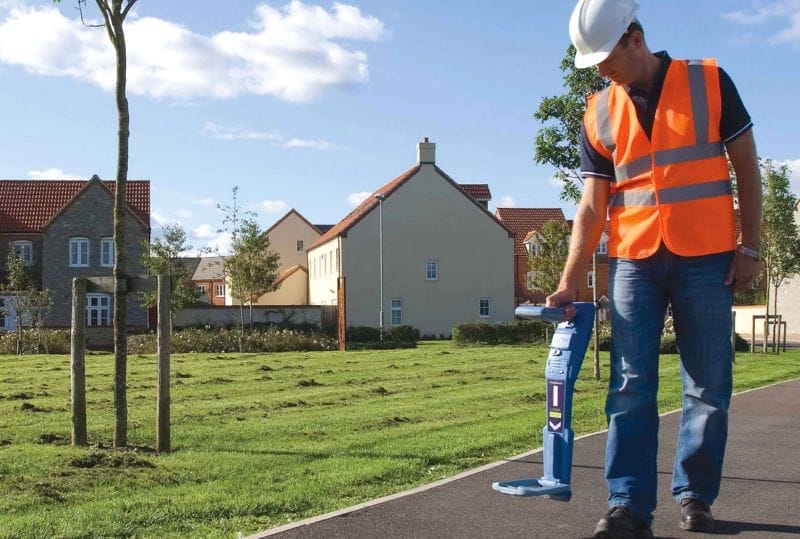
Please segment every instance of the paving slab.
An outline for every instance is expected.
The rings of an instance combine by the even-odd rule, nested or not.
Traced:
[[[385,538],[398,539],[443,538],[573,538],[590,537],[596,522],[606,511],[607,489],[602,475],[606,431],[576,439],[572,474],[573,494],[570,502],[559,502],[541,498],[504,495],[492,490],[491,483],[496,481],[540,476],[542,469],[542,456],[539,451],[483,467],[431,485],[318,517],[255,534],[251,538],[309,539],[336,538],[359,539]],[[661,416],[658,465],[659,483],[658,503],[653,530],[657,537],[693,538],[723,536],[762,538],[800,536],[800,379],[735,395],[732,400],[728,443],[721,493],[713,508],[718,524],[715,534],[701,534],[682,531],[679,526],[679,506],[670,496],[670,482],[680,414],[676,412]]]

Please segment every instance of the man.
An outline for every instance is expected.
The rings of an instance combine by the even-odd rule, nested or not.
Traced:
[[[595,67],[612,85],[589,99],[583,123],[581,168],[585,189],[574,221],[569,256],[557,291],[547,298],[547,306],[566,306],[572,302],[609,215],[610,220],[611,370],[606,410],[609,426],[605,471],[609,492],[609,511],[598,523],[594,537],[652,537],[651,524],[656,503],[658,414],[656,402],[659,346],[667,305],[671,306],[680,356],[683,385],[683,409],[672,482],[672,494],[681,505],[681,528],[705,532],[715,528],[710,509],[718,494],[727,433],[727,417],[732,385],[730,332],[733,291],[745,287],[759,271],[760,179],[750,119],[729,76],[711,60],[671,60],[666,52],[651,53],[646,44],[635,0],[579,0],[570,20],[570,36],[577,50],[576,68]],[[725,149],[736,171],[741,233],[737,244],[733,203]]]

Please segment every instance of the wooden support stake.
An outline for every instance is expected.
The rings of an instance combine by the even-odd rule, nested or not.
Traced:
[[[85,384],[85,357],[86,293],[87,283],[85,278],[74,278],[72,282],[72,309],[71,332],[71,396],[72,420],[71,441],[72,445],[81,446],[87,445],[86,407]]]
[[[346,351],[346,311],[347,307],[346,302],[346,284],[345,277],[339,277],[337,280],[337,304],[338,314],[337,327],[338,347],[339,351]]]
[[[170,311],[170,281],[168,275],[158,275],[158,302],[157,306],[158,322],[157,338],[158,342],[157,399],[157,436],[156,445],[158,453],[170,452],[170,336],[171,332]]]

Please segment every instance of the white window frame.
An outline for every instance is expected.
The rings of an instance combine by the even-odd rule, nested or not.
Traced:
[[[594,288],[594,273],[593,271],[589,271],[588,273],[587,271],[587,287],[590,289]]]
[[[14,251],[26,266],[30,266],[34,263],[33,256],[33,242],[29,240],[18,240],[11,242],[11,250]]]
[[[602,237],[600,241],[598,244],[597,248],[596,253],[602,255],[606,255],[608,252],[608,243],[607,239],[603,238]]]
[[[101,256],[100,267],[113,267],[114,263],[114,242],[113,237],[105,237],[100,239],[100,250]]]
[[[88,238],[84,237],[75,237],[69,239],[69,267],[85,268],[90,266],[90,242]],[[73,253],[73,246],[76,246],[76,252]],[[85,258],[85,262],[81,261]],[[72,256],[75,254],[77,257]]]
[[[491,318],[491,298],[484,297],[479,299],[479,307],[478,311],[479,317],[484,318]],[[484,307],[484,302],[485,304],[485,310]]]
[[[392,326],[401,325],[403,322],[403,302],[402,298],[392,298],[390,301],[390,321]],[[397,313],[397,317],[395,316]]]
[[[438,260],[426,260],[425,265],[425,275],[426,281],[438,281]]]
[[[204,294],[208,294],[208,290],[206,284],[197,284],[196,286],[196,290],[201,293]]]
[[[99,293],[86,293],[86,327],[106,327],[111,326],[111,295]],[[93,323],[93,316],[96,312],[96,323]]]
[[[541,290],[537,282],[537,278],[538,272],[533,271],[529,271],[526,275],[527,280],[526,284],[528,289],[531,291],[539,291]]]
[[[304,252],[304,241],[302,240],[296,240],[296,252]]]
[[[225,287],[224,283],[216,283],[215,286],[215,296],[218,297],[224,297],[225,295]]]

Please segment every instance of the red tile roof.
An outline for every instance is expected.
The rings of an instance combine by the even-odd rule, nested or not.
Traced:
[[[84,180],[0,180],[0,232],[34,233],[42,232],[45,226],[66,207],[89,182]],[[132,181],[127,182],[126,197],[130,210],[149,228],[150,218],[150,181]],[[115,181],[100,182],[113,194],[115,187]]]
[[[520,255],[527,256],[527,252],[523,243],[525,238],[529,232],[540,229],[546,222],[551,220],[560,221],[566,221],[563,212],[560,208],[496,208],[496,217],[515,233],[515,254]]]
[[[358,206],[341,221],[335,225],[307,249],[311,250],[329,241],[338,236],[343,235],[378,205],[378,200],[374,197],[380,192],[386,199],[395,191],[414,176],[420,169],[422,165],[417,165],[389,182],[372,193]],[[507,231],[510,237],[514,237],[514,232],[487,210],[463,189],[463,185],[457,183],[439,167],[434,165],[436,172],[463,194],[474,204]]]
[[[491,193],[488,184],[458,184],[462,189],[473,198],[477,200],[491,200]]]

